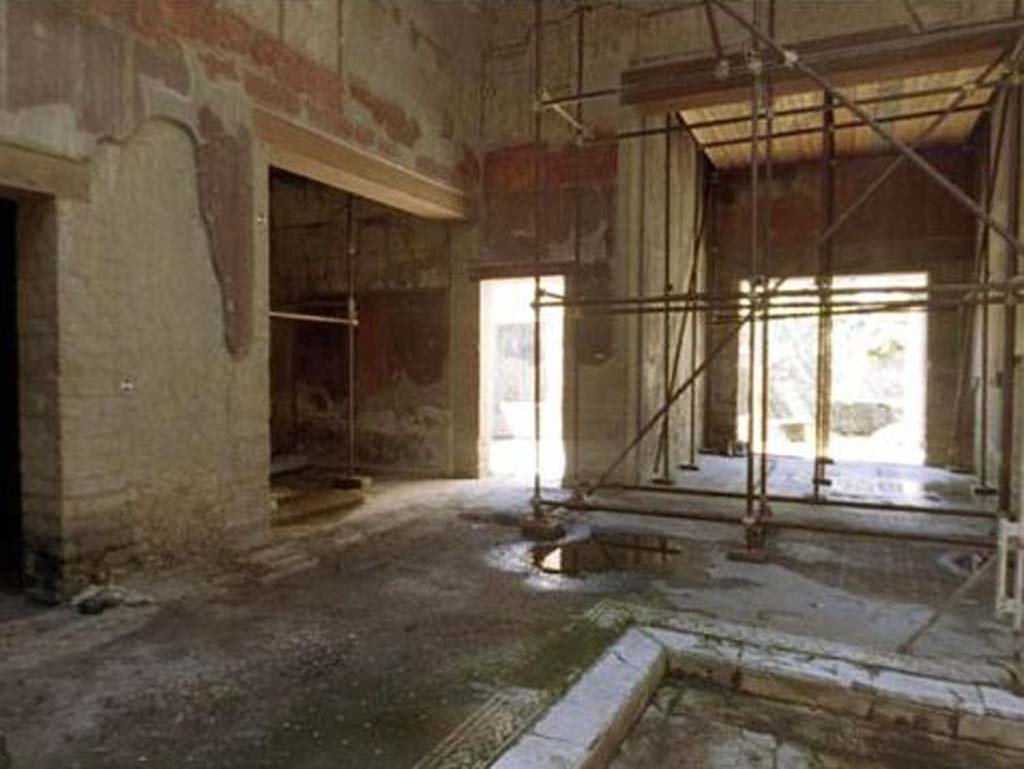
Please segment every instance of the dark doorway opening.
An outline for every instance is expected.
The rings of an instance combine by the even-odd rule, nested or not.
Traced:
[[[21,587],[23,550],[19,423],[19,396],[16,258],[17,240],[17,205],[12,201],[0,198],[0,360],[4,361],[0,369],[0,590],[17,589]]]
[[[353,234],[353,197],[304,177],[273,169],[270,178],[270,318],[271,452],[274,467],[287,468],[319,461],[348,466],[354,463],[351,400],[355,385],[355,327],[339,323],[348,316],[349,284],[354,281],[352,242]]]

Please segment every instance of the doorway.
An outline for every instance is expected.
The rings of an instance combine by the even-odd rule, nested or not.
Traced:
[[[481,432],[487,472],[492,475],[532,477],[535,464],[534,415],[534,278],[486,280],[481,282],[480,360],[481,364]],[[540,463],[542,478],[546,481],[560,481],[566,468],[563,438],[563,415],[564,313],[561,308],[548,308],[541,313],[541,430]],[[564,277],[548,276],[541,279],[541,287],[548,292],[564,296]]]
[[[12,201],[0,198],[0,359],[5,363],[0,369],[0,589],[16,589],[21,586],[23,551],[23,524],[22,520],[19,423],[19,375],[17,303],[17,205]]]
[[[926,397],[927,313],[922,311],[856,313],[856,306],[907,300],[917,297],[928,284],[926,272],[835,276],[833,288],[848,292],[835,299],[849,304],[832,317],[832,356],[829,457],[838,461],[923,465],[925,460],[925,411]],[[788,308],[769,324],[768,454],[812,459],[815,455],[815,430],[818,330],[817,299],[811,295],[802,299],[782,298]],[[740,338],[737,440],[746,441],[748,420],[747,394],[750,329],[745,329]],[[813,291],[816,283],[812,277],[787,278],[785,289]],[[761,382],[759,375],[755,377],[754,407],[755,433],[760,425]],[[760,367],[762,335],[761,324],[755,324],[754,359]],[[749,284],[744,281],[740,290],[749,291]],[[793,305],[808,304],[806,312]],[[759,434],[753,445],[760,451]]]

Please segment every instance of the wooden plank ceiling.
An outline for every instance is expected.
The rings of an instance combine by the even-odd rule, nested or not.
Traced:
[[[904,28],[882,30],[869,35],[843,36],[796,47],[798,57],[826,76],[897,137],[915,143],[940,113],[960,97],[959,105],[928,138],[927,144],[955,144],[965,142],[993,96],[993,83],[1006,73],[1001,65],[988,73],[983,87],[971,89],[964,99],[960,87],[971,85],[1016,42],[1023,21],[979,25],[965,30],[944,30],[915,34]],[[742,54],[726,55],[726,68],[719,59],[673,62],[625,72],[622,81],[622,102],[645,112],[676,112],[688,124],[714,164],[720,168],[734,168],[751,164],[751,78]],[[776,163],[801,162],[819,157],[823,148],[823,95],[814,83],[793,68],[781,67],[773,69],[774,110],[772,155]],[[846,108],[835,107],[835,151],[841,155],[864,154],[891,150],[887,143]],[[768,130],[762,117],[758,127],[762,137]]]
[[[887,130],[908,143],[916,142],[934,121],[937,114],[958,98],[951,88],[974,83],[985,67],[973,67],[928,75],[862,84],[843,89],[844,94],[855,100],[874,118],[882,121]],[[751,163],[751,133],[750,102],[745,102],[679,112],[713,163],[721,169],[741,167]],[[823,126],[822,95],[819,91],[779,97],[775,99],[772,148],[773,161],[781,163],[809,161],[820,156],[823,150],[822,130]],[[928,145],[955,145],[966,141],[989,103],[994,89],[985,87],[973,90],[928,138]],[[847,109],[837,106],[835,110],[835,150],[838,155],[867,154],[890,151],[891,146]],[[766,121],[761,119],[759,133],[763,138],[767,133]],[[731,118],[742,118],[742,122],[716,123]],[[908,94],[939,91],[927,96],[909,96]],[[996,71],[986,82],[992,82],[1002,71]],[[762,140],[760,152],[766,151]]]

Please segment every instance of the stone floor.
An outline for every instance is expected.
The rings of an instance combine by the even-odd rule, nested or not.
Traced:
[[[700,614],[891,650],[963,579],[971,548],[786,532],[771,539],[769,564],[737,563],[726,556],[739,543],[740,531],[732,526],[591,516],[574,524],[600,536],[660,536],[672,550],[659,559],[573,575],[542,570],[508,519],[527,511],[528,489],[510,481],[379,482],[372,487],[365,505],[341,515],[277,528],[269,545],[229,560],[153,570],[129,580],[127,586],[153,597],[153,604],[84,616],[65,608],[30,607],[19,595],[0,594],[0,726],[16,768],[153,766],[158,767],[479,767],[485,755],[594,659],[618,631],[592,619],[605,599]],[[991,583],[983,583],[920,641],[919,654],[1004,660],[1011,647],[1009,632],[990,614]]]

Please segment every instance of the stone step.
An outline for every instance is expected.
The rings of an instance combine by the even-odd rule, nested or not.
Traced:
[[[310,518],[329,514],[354,507],[364,502],[364,496],[361,490],[349,489],[318,489],[314,490],[306,490],[301,494],[287,498],[277,503],[272,514],[272,523],[277,524],[291,523]]]
[[[342,472],[329,472],[325,474],[330,478],[333,488],[338,489],[361,489],[366,490],[371,486],[372,480],[369,476],[351,476]]]
[[[276,504],[280,504],[303,496],[309,493],[311,489],[291,486],[280,486],[276,485],[271,488],[271,499]]]

